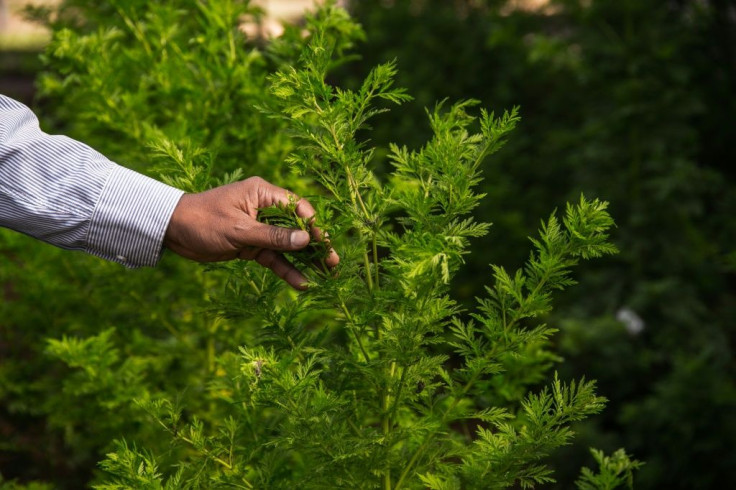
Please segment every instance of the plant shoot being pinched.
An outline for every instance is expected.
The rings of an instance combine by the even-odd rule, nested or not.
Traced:
[[[299,229],[309,232],[311,237],[310,243],[304,248],[298,251],[286,253],[288,258],[302,269],[314,271],[322,279],[331,271],[326,262],[331,253],[330,243],[323,231],[315,227],[315,216],[309,218],[300,216],[297,211],[298,200],[290,193],[288,203],[279,203],[258,210],[258,220],[267,224],[292,229]]]

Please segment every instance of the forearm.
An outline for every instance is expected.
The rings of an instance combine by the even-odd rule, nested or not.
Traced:
[[[158,260],[166,227],[182,192],[117,165],[84,144],[62,136],[52,136],[41,132],[36,118],[28,108],[0,94],[0,225],[32,236],[62,248],[81,250],[131,267],[155,265]]]

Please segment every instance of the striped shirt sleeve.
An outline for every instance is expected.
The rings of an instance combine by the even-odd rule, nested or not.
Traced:
[[[80,250],[130,267],[155,266],[160,257],[164,235],[172,214],[183,192],[118,165],[84,144],[63,136],[49,135],[41,131],[37,118],[27,107],[0,94],[0,226],[21,232],[62,248]]]

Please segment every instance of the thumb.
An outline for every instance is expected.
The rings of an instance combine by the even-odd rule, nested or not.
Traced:
[[[310,236],[308,232],[301,230],[275,226],[258,222],[254,222],[245,232],[241,240],[243,245],[275,250],[282,251],[292,251],[299,250],[307,246],[310,241]]]

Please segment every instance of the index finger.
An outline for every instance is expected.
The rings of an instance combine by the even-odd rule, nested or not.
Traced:
[[[280,204],[285,206],[295,202],[296,204],[296,212],[298,216],[309,219],[314,216],[315,211],[311,204],[305,199],[300,198],[292,192],[259,178],[260,182],[258,189],[258,203],[259,207],[267,207]]]

